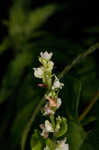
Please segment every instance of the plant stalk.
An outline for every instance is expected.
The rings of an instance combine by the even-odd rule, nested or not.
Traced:
[[[89,104],[84,110],[80,116],[79,119],[81,121],[85,118],[92,108],[94,104],[95,104],[99,97],[99,90],[92,98]]]
[[[82,60],[92,53],[96,50],[99,49],[99,43],[97,43],[95,44],[88,49],[88,50],[80,54],[73,60],[71,64],[67,65],[59,75],[60,76],[58,76],[60,80],[64,75],[65,74],[69,72],[72,68],[73,67],[77,64]]]
[[[99,48],[99,43],[94,44],[96,45],[91,46],[88,50],[83,53],[80,54],[73,60],[71,64],[67,65],[66,66],[63,70],[59,75],[60,76],[58,76],[60,80],[64,75],[64,74],[68,73],[71,69],[73,67],[77,64],[83,59],[92,53],[98,48]],[[21,150],[24,150],[25,148],[25,146],[28,134],[32,125],[32,124],[34,121],[41,108],[41,107],[44,103],[45,102],[45,98],[43,97],[38,105],[35,110],[34,110],[31,118],[24,130],[22,137],[21,144]],[[91,105],[90,103],[90,105],[86,111],[86,113],[85,113],[82,115],[85,116],[85,114],[88,114],[87,113],[87,111],[90,112],[89,111],[91,107],[92,104],[93,106],[93,101]],[[82,117],[79,118],[82,119]]]

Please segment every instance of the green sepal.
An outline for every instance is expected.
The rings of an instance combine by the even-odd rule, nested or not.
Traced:
[[[55,141],[54,141],[49,138],[46,140],[46,145],[48,146],[50,150],[55,150],[56,145]]]
[[[62,117],[61,119],[61,123],[59,120],[57,125],[60,125],[60,127],[59,131],[54,134],[55,138],[58,138],[64,135],[64,133],[65,135],[68,129],[67,122],[66,118]]]
[[[39,61],[45,68],[47,64],[47,62],[44,58],[40,57],[39,56]]]
[[[58,132],[61,127],[61,119],[62,118],[58,117],[56,119],[56,124],[55,131]]]
[[[32,150],[43,150],[43,141],[38,131],[36,130],[35,130],[33,135],[32,135],[30,143],[31,147]]]

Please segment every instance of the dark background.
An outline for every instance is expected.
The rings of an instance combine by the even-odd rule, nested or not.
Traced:
[[[31,116],[32,109],[30,105],[32,101],[32,98],[38,97],[38,87],[36,87],[36,82],[32,74],[32,69],[37,63],[37,57],[40,51],[44,50],[53,51],[55,55],[53,59],[56,64],[56,72],[61,72],[65,66],[70,63],[78,54],[86,50],[91,46],[98,42],[99,42],[99,11],[98,4],[94,1],[75,1],[71,0],[63,1],[40,1],[35,1],[27,0],[29,1],[22,0],[4,1],[0,4],[0,41],[1,45],[6,38],[9,40],[5,49],[2,53],[0,51],[0,114],[0,118],[1,122],[0,129],[2,131],[0,137],[0,149],[15,149],[20,148],[22,129],[23,129]],[[10,30],[14,25],[5,25],[5,21],[11,22],[10,16],[11,12],[11,8],[15,7],[22,8],[23,12],[26,14],[38,8],[51,4],[56,4],[59,8],[50,16],[44,22],[38,29],[34,30],[40,34],[33,37],[25,38],[24,33],[17,34],[17,32],[15,32],[14,36],[11,35]],[[70,71],[70,75],[75,78],[80,79],[83,85],[83,91],[81,95],[81,103],[79,113],[81,113],[84,107],[88,104],[90,99],[99,89],[99,71],[98,67],[99,59],[99,52],[98,50],[89,56],[87,60],[83,61],[78,65]],[[25,56],[26,57],[25,61],[18,57],[23,51],[27,53],[27,49],[30,50],[29,57]],[[91,124],[85,127],[85,130],[89,130],[95,128],[95,122],[92,122]],[[33,54],[33,61],[26,63],[29,58],[31,58],[31,54]],[[99,113],[93,109],[93,113],[97,117]],[[17,63],[19,66],[20,62],[23,67],[18,70]],[[28,114],[24,122],[24,112]],[[23,111],[23,116],[17,117],[17,115],[22,113]],[[22,70],[19,76],[16,74]],[[42,89],[40,97],[44,92]],[[24,58],[25,53],[20,57]],[[14,74],[14,68],[17,71]],[[35,92],[32,95],[32,90]],[[14,60],[17,62],[13,64]],[[22,39],[20,40],[21,35],[22,35]],[[43,34],[40,32],[42,30]],[[19,59],[19,64],[17,59]],[[34,104],[33,108],[34,106],[38,104]],[[36,123],[39,121],[37,119]],[[37,126],[37,124],[32,127]],[[22,120],[22,122],[19,121]]]

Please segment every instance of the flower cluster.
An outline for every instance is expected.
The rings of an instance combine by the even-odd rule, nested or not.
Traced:
[[[51,60],[53,53],[48,53],[46,50],[43,54],[43,52],[40,53],[39,61],[41,64],[42,65],[38,68],[34,68],[34,76],[37,78],[43,79],[42,80],[43,83],[40,83],[39,85],[40,87],[44,86],[47,87],[48,91],[45,95],[45,104],[43,108],[42,107],[42,112],[43,116],[47,116],[49,119],[50,120],[45,120],[45,123],[39,125],[42,130],[41,136],[45,139],[50,139],[50,135],[53,135],[53,138],[56,139],[54,142],[53,146],[55,150],[68,150],[68,144],[66,144],[66,139],[60,140],[61,141],[57,140],[60,136],[61,137],[65,135],[67,131],[67,122],[65,118],[59,116],[55,118],[55,113],[60,106],[61,106],[62,102],[61,98],[59,97],[58,97],[60,89],[64,86],[64,84],[60,82],[57,76],[52,73],[52,72],[54,65],[53,61],[51,61]],[[44,150],[51,150],[51,149],[50,145],[46,143]]]

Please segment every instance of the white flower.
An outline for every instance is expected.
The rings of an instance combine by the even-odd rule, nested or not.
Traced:
[[[61,98],[58,98],[57,101],[57,109],[61,106],[62,100],[61,102]]]
[[[48,103],[47,103],[44,108],[44,112],[45,111],[43,115],[54,115],[55,112],[52,110]]]
[[[47,120],[45,122],[45,130],[48,132],[54,132],[54,130],[51,123]]]
[[[46,150],[50,150],[50,148],[46,145],[47,146],[43,149]]]
[[[41,67],[39,68],[33,68],[34,70],[34,76],[38,78],[42,78],[43,77],[44,69],[45,68]]]
[[[41,136],[44,136],[42,137],[47,138],[49,134],[49,132],[54,132],[54,130],[51,123],[47,120],[46,119],[45,124],[41,124],[40,127],[41,125],[41,129],[43,129],[42,134],[41,132]]]
[[[58,89],[59,87],[61,90],[63,85],[64,87],[64,84],[60,82],[58,78],[55,76],[55,80],[53,84],[52,89]]]
[[[50,60],[53,54],[54,53],[49,53],[46,51],[44,52],[42,52],[40,53],[41,57],[47,60]]]
[[[55,150],[69,150],[69,145],[65,143],[66,141],[66,139],[65,139],[61,141],[58,141],[57,146]]]

